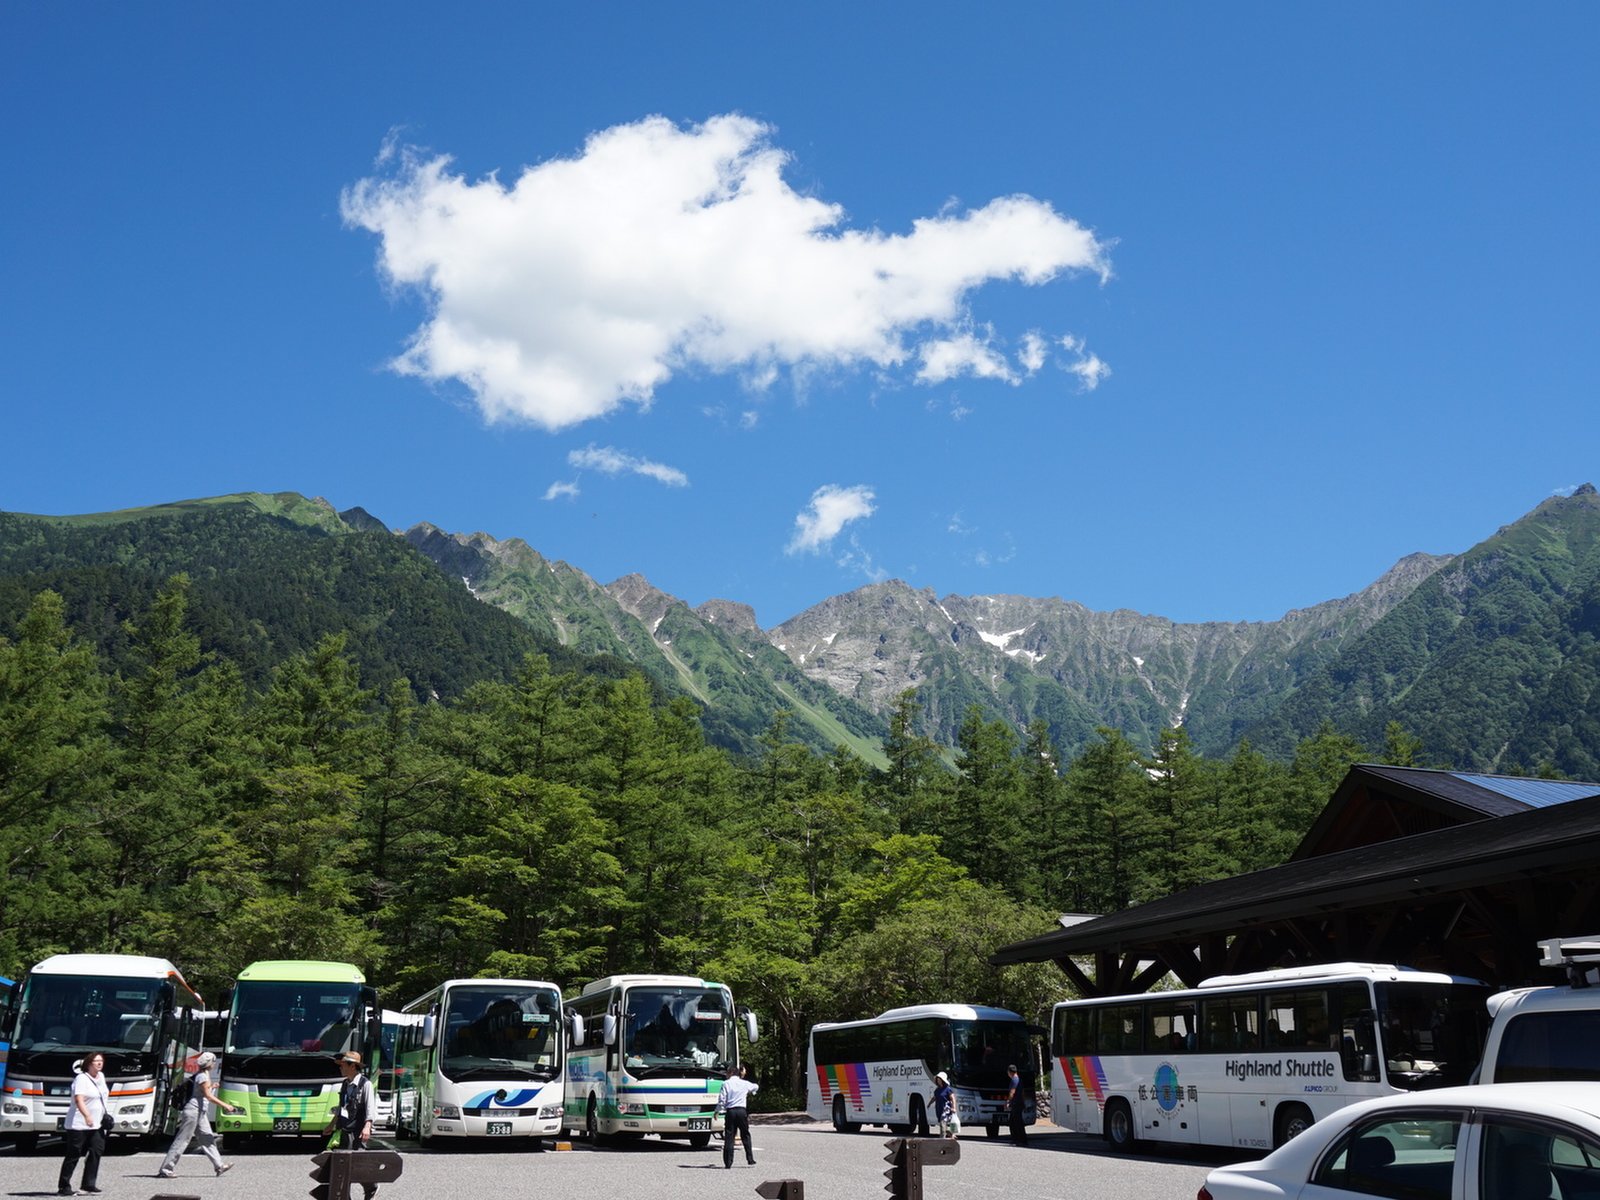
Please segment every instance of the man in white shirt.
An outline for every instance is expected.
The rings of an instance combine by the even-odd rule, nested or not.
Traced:
[[[725,1170],[732,1167],[735,1132],[742,1135],[747,1162],[753,1166],[755,1162],[748,1121],[748,1098],[759,1090],[759,1086],[747,1079],[747,1069],[742,1065],[725,1080],[717,1102],[717,1108],[724,1113],[724,1142],[723,1153]]]

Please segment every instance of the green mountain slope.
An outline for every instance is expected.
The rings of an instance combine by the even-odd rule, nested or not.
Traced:
[[[455,696],[480,678],[508,679],[527,652],[550,653],[566,668],[579,660],[509,615],[479,602],[374,519],[356,510],[343,519],[325,502],[290,494],[250,494],[65,518],[0,513],[0,634],[10,635],[33,595],[47,588],[63,594],[72,622],[116,662],[123,643],[120,622],[143,611],[164,581],[181,571],[191,577],[190,616],[203,647],[237,663],[247,682],[259,685],[282,660],[308,650],[329,633],[345,633],[350,652],[369,685],[405,676],[421,696]],[[587,666],[620,675],[623,664],[597,660]]]
[[[1430,760],[1487,770],[1531,769],[1545,762],[1580,778],[1593,776],[1600,744],[1592,714],[1600,657],[1595,646],[1600,620],[1600,496],[1588,484],[1570,497],[1552,498],[1440,570],[1309,679],[1274,712],[1248,730],[1252,741],[1268,753],[1282,753],[1327,719],[1371,745],[1381,744],[1385,724],[1395,720],[1420,739]]]

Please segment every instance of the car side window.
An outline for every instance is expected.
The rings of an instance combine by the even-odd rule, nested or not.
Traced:
[[[1448,1111],[1415,1111],[1402,1117],[1388,1116],[1363,1122],[1349,1130],[1317,1167],[1310,1182],[1354,1194],[1387,1197],[1396,1200],[1449,1200],[1462,1114]]]
[[[1480,1194],[1506,1200],[1549,1200],[1559,1197],[1579,1197],[1600,1194],[1600,1145],[1575,1131],[1528,1119],[1490,1115],[1484,1120],[1483,1157],[1480,1166]]]

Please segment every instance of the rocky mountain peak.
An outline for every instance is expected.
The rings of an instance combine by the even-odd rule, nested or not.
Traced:
[[[709,623],[734,633],[760,637],[764,634],[757,622],[754,609],[750,605],[723,599],[711,599],[696,608],[695,613]]]
[[[640,573],[630,573],[604,586],[604,591],[626,612],[638,620],[653,632],[668,609],[681,601],[657,588]]]

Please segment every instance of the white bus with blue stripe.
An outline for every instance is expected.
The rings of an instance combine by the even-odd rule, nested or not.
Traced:
[[[394,1121],[398,1136],[415,1136],[425,1144],[436,1138],[495,1138],[539,1140],[559,1133],[563,1110],[567,1019],[559,987],[549,982],[513,979],[459,979],[447,981],[405,1006],[396,1022]],[[582,1028],[573,1028],[569,1036],[581,1043]]]

